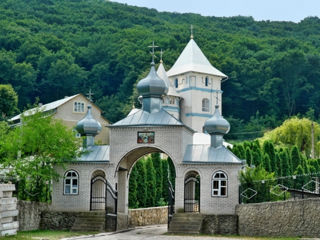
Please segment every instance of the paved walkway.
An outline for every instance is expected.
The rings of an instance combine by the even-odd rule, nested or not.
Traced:
[[[100,233],[102,234],[83,236],[70,238],[66,238],[63,240],[90,240],[88,239],[97,240],[129,240],[127,239],[134,240],[145,240],[143,239],[152,240],[189,240],[193,239],[200,240],[241,240],[244,238],[233,238],[215,237],[193,236],[180,236],[162,235],[167,232],[167,225],[151,225],[153,226],[138,227],[132,230],[118,233]]]

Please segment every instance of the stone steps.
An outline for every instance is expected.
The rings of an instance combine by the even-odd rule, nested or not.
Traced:
[[[105,213],[103,212],[85,212],[77,214],[77,217],[71,229],[71,231],[87,231],[104,232],[105,230]]]
[[[168,232],[170,233],[187,234],[199,234],[201,230],[203,217],[202,214],[196,213],[176,213],[178,214],[174,214],[174,215],[171,222],[170,223]]]

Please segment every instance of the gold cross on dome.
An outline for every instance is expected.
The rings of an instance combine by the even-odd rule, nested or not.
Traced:
[[[160,63],[162,63],[163,62],[162,57],[163,57],[163,53],[164,53],[162,49],[161,48],[160,55]]]
[[[155,53],[155,48],[159,47],[155,45],[154,42],[155,41],[153,41],[151,46],[147,46],[152,49],[151,56],[152,54],[152,62],[154,65]]]
[[[88,98],[92,103],[93,99],[92,97],[94,94],[91,90],[91,88],[90,88],[88,93],[87,94]]]

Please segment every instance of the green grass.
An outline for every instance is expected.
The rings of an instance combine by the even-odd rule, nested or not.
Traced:
[[[77,236],[84,235],[94,234],[97,232],[80,232],[60,231],[40,230],[35,230],[37,231],[24,231],[18,232],[17,236],[12,236],[0,237],[1,240],[8,240],[6,239],[15,240],[56,240],[67,237]]]

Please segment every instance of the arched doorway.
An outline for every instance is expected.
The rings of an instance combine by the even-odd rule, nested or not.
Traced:
[[[117,180],[118,200],[118,223],[117,228],[118,230],[127,228],[129,221],[128,223],[129,207],[128,209],[129,201],[129,181],[131,172],[133,167],[138,160],[142,157],[154,153],[163,153],[169,157],[171,156],[159,148],[153,147],[140,147],[132,150],[124,156],[120,160],[116,170],[115,176]],[[174,209],[173,204],[174,206],[174,194],[173,187],[174,183],[168,183],[168,192],[171,193],[166,195],[168,196],[166,200],[169,206],[168,217],[168,222],[169,222],[173,214]],[[175,167],[173,162],[173,167],[175,172]]]
[[[184,211],[187,212],[200,212],[200,176],[198,172],[193,170],[186,173],[184,181]]]
[[[106,177],[104,171],[100,170],[96,170],[92,175],[91,180],[90,209],[92,211],[101,211],[105,210],[106,198]]]

